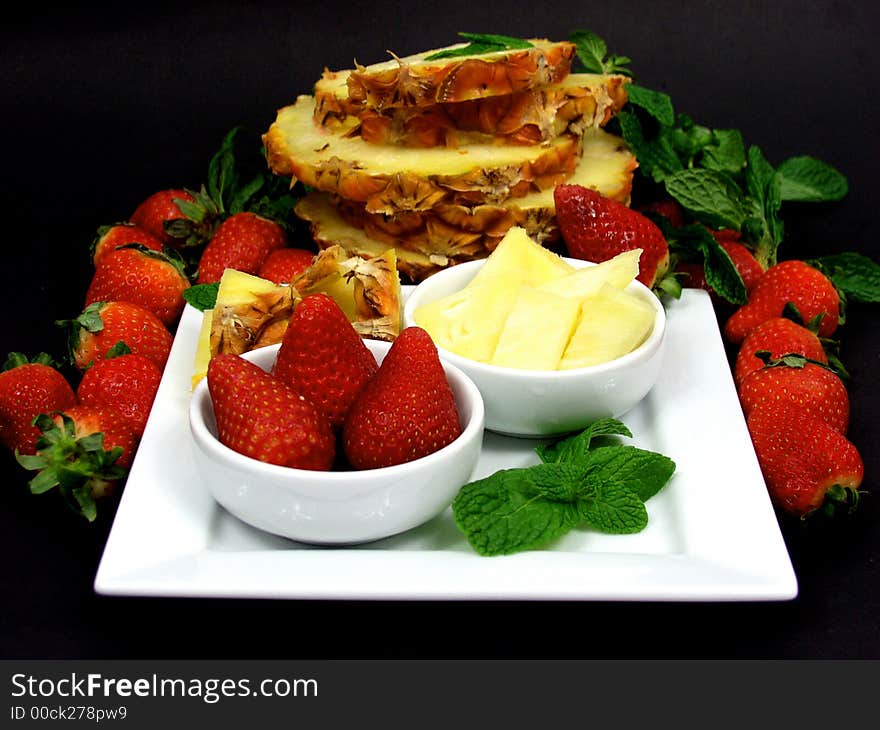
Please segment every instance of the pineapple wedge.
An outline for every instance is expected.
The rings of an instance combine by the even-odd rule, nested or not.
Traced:
[[[567,275],[540,285],[538,290],[549,294],[582,301],[596,294],[605,283],[621,291],[638,275],[641,249],[632,249],[596,265],[578,269]]]
[[[521,283],[536,287],[573,272],[574,268],[557,255],[532,240],[522,227],[512,227],[480,268],[468,286],[480,286],[483,282],[500,281],[502,285],[515,288]]]
[[[517,293],[516,299],[503,327],[490,363],[497,366],[531,370],[553,370],[557,369],[578,321],[581,305],[579,301],[547,293],[530,286],[522,286]]]
[[[469,286],[462,290],[420,307],[413,315],[415,323],[427,331],[438,346],[465,357],[482,362],[489,362],[492,356],[508,315],[514,305],[517,289],[508,285],[507,281],[500,279],[477,286]]]
[[[570,340],[559,365],[559,369],[580,368],[604,363],[629,353],[641,344],[651,332],[655,317],[654,309],[646,302],[634,296],[629,295],[607,283],[602,285],[597,293],[582,303],[580,320]]]
[[[302,296],[322,291],[334,298],[346,314],[356,331],[364,338],[393,341],[400,332],[402,317],[402,299],[397,264],[396,252],[392,249],[370,258],[348,255],[342,246],[332,246],[319,253],[311,267],[292,282],[291,286]]]
[[[196,354],[194,358],[194,370],[191,381],[192,389],[206,376],[209,363],[211,358],[210,343],[210,338],[213,316],[213,309],[204,310],[197,342],[197,347]]]
[[[575,52],[574,44],[566,41],[554,42],[547,39],[529,39],[532,47],[436,59],[430,57],[442,51],[458,50],[467,44],[462,43],[401,58],[393,55],[392,60],[365,66],[357,64],[346,80],[349,97],[371,108],[380,109],[391,106],[422,106],[502,95],[559,82],[568,75]]]
[[[310,223],[311,231],[319,247],[324,248],[336,244],[342,245],[350,255],[374,256],[392,247],[397,250],[399,271],[412,281],[417,282],[434,272],[453,264],[488,256],[511,226],[521,226],[536,241],[550,245],[559,239],[552,190],[545,190],[499,204],[461,205],[439,205],[430,211],[410,212],[389,216],[368,213],[363,204],[316,192],[309,193],[296,206],[297,215]],[[588,130],[583,139],[584,154],[569,182],[598,190],[604,195],[628,203],[636,161],[621,139],[601,130]]]
[[[290,177],[316,189],[336,194],[345,199],[364,203],[369,213],[395,214],[400,212],[429,210],[442,203],[497,203],[512,197],[521,197],[533,190],[547,190],[569,178],[574,171],[582,150],[582,137],[564,134],[540,146],[478,144],[456,149],[441,147],[424,149],[371,144],[359,138],[337,133],[328,133],[314,125],[315,98],[301,95],[294,104],[281,109],[263,137],[269,167],[276,174]]]
[[[232,269],[226,269],[220,280],[216,302],[213,308],[209,340],[211,357],[220,353],[240,354],[259,347],[280,341],[296,302],[301,298],[296,289],[269,281],[256,276]]]
[[[571,74],[560,83],[505,95],[423,107],[391,107],[379,111],[366,108],[348,98],[347,80],[352,71],[325,72],[315,87],[315,124],[329,129],[342,128],[348,135],[357,135],[371,143],[424,147],[445,146],[455,147],[475,143],[510,144],[535,144],[546,141],[566,132],[581,134],[587,129],[601,127],[619,111],[626,101],[627,78],[619,75]]]

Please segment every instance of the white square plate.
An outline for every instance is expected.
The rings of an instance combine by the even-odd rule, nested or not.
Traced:
[[[573,531],[547,549],[488,559],[473,552],[456,526],[450,510],[425,525],[396,537],[351,548],[318,548],[292,542],[254,529],[224,511],[212,498],[195,469],[187,417],[191,374],[201,314],[188,306],[184,312],[146,430],[122,495],[95,581],[96,592],[111,595],[309,599],[727,601],[787,600],[797,596],[797,581],[768,496],[739,405],[711,301],[703,290],[686,289],[681,299],[668,305],[668,340],[662,376],[644,402],[621,418],[634,434],[632,444],[666,454],[677,463],[677,471],[663,491],[648,502],[649,525],[637,535],[603,535],[586,529]],[[487,432],[474,480],[504,468],[538,463],[534,441],[503,437]]]

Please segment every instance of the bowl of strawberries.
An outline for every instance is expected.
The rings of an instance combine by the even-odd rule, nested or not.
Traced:
[[[392,342],[362,339],[331,297],[314,293],[297,305],[282,342],[238,355],[216,355],[192,395],[189,412],[195,460],[215,500],[229,512],[254,527],[301,542],[334,545],[371,541],[404,532],[436,517],[450,505],[461,486],[468,482],[480,455],[484,422],[483,402],[477,387],[461,370],[441,360],[431,339],[420,327],[407,328]]]

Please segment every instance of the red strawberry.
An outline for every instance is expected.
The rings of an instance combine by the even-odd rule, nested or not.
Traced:
[[[461,433],[460,421],[452,391],[446,379],[435,345],[425,330],[417,327],[408,327],[396,338],[377,372],[360,391],[354,401],[344,424],[342,441],[345,454],[352,466],[358,469],[378,468],[408,462],[431,454],[455,440]]]
[[[747,292],[751,291],[764,272],[763,268],[748,248],[739,241],[739,232],[725,230],[723,231],[710,231],[730,257],[742,278]],[[684,261],[679,261],[676,267],[676,273],[683,273],[688,276],[682,280],[682,286],[694,288],[701,288],[714,293],[707,283],[703,263]]]
[[[637,209],[641,212],[651,212],[662,216],[667,219],[672,226],[677,228],[683,226],[687,223],[684,211],[679,203],[674,198],[663,198],[643,205]]]
[[[113,408],[102,406],[76,405],[52,416],[44,414],[37,417],[36,421],[42,433],[37,442],[37,450],[35,456],[19,456],[18,461],[26,469],[40,472],[29,482],[32,493],[39,494],[57,487],[70,506],[91,521],[96,517],[95,499],[110,495],[120,479],[124,478],[133,459],[136,448],[137,439],[126,419]]]
[[[141,305],[155,314],[166,326],[171,327],[177,322],[186,304],[182,293],[191,286],[183,271],[183,262],[177,257],[172,257],[137,244],[107,252],[95,271],[87,291],[84,303],[86,307],[94,302],[111,301],[126,301]]]
[[[158,239],[165,245],[176,246],[180,244],[180,239],[169,234],[166,229],[169,224],[173,225],[175,221],[185,221],[189,226],[189,220],[179,208],[176,200],[180,199],[189,202],[195,202],[194,196],[188,191],[184,189],[165,189],[153,193],[140,203],[130,217],[129,220]]]
[[[376,360],[335,300],[323,293],[308,295],[297,305],[290,319],[273,368],[274,375],[295,389],[318,408],[335,428],[341,427],[355,397],[361,388],[377,370]]]
[[[316,254],[308,249],[290,248],[282,248],[271,251],[257,272],[259,277],[272,281],[277,284],[289,284],[298,276],[310,267],[314,260]]]
[[[748,426],[759,463],[772,500],[785,512],[803,518],[825,505],[831,510],[840,503],[852,509],[858,500],[858,490],[864,475],[863,461],[855,446],[846,438],[820,419],[806,414],[797,406],[786,401],[755,408],[747,419]]]
[[[647,216],[584,186],[562,184],[555,188],[554,195],[557,224],[570,256],[594,262],[605,261],[624,251],[641,248],[639,281],[651,288],[664,276],[669,264],[669,248],[661,230]]]
[[[822,337],[829,337],[838,327],[840,299],[831,281],[817,269],[800,260],[788,260],[770,267],[759,280],[751,292],[748,303],[739,308],[727,321],[724,328],[725,337],[733,344],[740,344],[748,333],[760,323],[772,318],[780,317],[788,303],[793,304],[806,323],[820,316],[818,334]]]
[[[198,283],[210,283],[219,281],[225,269],[230,268],[256,275],[269,253],[274,250],[286,247],[288,242],[286,232],[278,223],[249,212],[242,212],[230,216],[219,225],[202,253],[199,263]]]
[[[761,358],[755,356],[756,352],[767,351],[773,359],[790,353],[802,355],[808,359],[827,364],[828,360],[822,344],[817,335],[807,328],[785,317],[776,317],[763,322],[750,331],[741,344],[734,363],[733,374],[735,383],[739,386],[745,377],[754,371],[764,367],[765,363]]]
[[[810,361],[801,355],[793,354],[769,360],[766,366],[747,375],[738,389],[738,393],[744,413],[747,417],[757,407],[789,401],[806,415],[820,419],[841,434],[845,434],[849,425],[850,405],[848,393],[840,377],[824,365]]]
[[[138,439],[142,436],[163,372],[154,361],[143,355],[128,352],[100,360],[86,370],[77,388],[77,396],[81,404],[86,405],[112,407],[128,420]]]
[[[220,354],[211,359],[207,374],[207,381],[214,408],[219,440],[228,447],[246,456],[264,462],[296,468],[325,471],[329,470],[335,458],[335,439],[328,421],[310,402],[280,380],[249,361],[236,355]]]
[[[118,247],[137,243],[151,250],[162,251],[163,245],[160,240],[135,224],[128,222],[124,222],[98,228],[98,234],[92,245],[92,256],[95,267],[99,265],[104,256]]]
[[[155,314],[136,303],[120,302],[96,302],[87,306],[76,319],[57,323],[70,327],[69,347],[73,364],[80,370],[84,370],[91,364],[107,356],[121,341],[131,352],[144,355],[154,361],[163,370],[173,341],[170,331]]]
[[[72,387],[46,354],[42,353],[30,361],[21,353],[14,352],[9,354],[0,376],[0,443],[11,450],[26,454],[34,454],[39,431],[33,424],[33,420],[41,413],[49,413],[76,405],[77,399]]]
[[[751,292],[765,272],[765,270],[757,260],[750,249],[740,242],[732,240],[720,240],[720,244],[728,254],[733,262],[744,282],[747,292]]]

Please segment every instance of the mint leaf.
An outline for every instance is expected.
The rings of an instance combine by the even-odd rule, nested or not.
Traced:
[[[664,455],[628,445],[600,447],[592,451],[584,467],[586,477],[605,483],[618,483],[635,495],[642,501],[646,501],[662,489],[668,482],[676,468],[674,461]]]
[[[779,213],[782,201],[780,179],[776,172],[766,159],[758,146],[750,146],[747,155],[747,165],[745,173],[745,181],[752,208],[751,220],[745,229],[749,239],[755,243],[755,256],[765,269],[775,264],[777,260],[777,249],[782,240],[784,232]]]
[[[604,418],[594,422],[581,432],[552,442],[548,444],[541,444],[536,447],[536,452],[543,463],[583,462],[588,456],[591,443],[595,437],[600,436],[618,435],[631,438],[633,433],[619,420],[611,418]]]
[[[455,521],[477,553],[484,556],[502,555],[540,547],[565,534],[580,521],[578,512],[573,503],[549,499],[536,488],[531,469],[511,469],[498,472],[489,477],[465,485],[453,501],[452,508]]]
[[[809,264],[821,270],[845,296],[849,300],[865,303],[873,303],[880,302],[880,264],[861,254],[853,252],[845,252],[808,261]]]
[[[604,74],[620,74],[632,77],[632,72],[630,68],[631,59],[625,56],[611,55],[606,60],[607,50],[607,45],[603,39],[591,31],[583,30],[575,30],[569,36],[570,41],[575,44],[577,58],[584,70],[591,73]]]
[[[675,115],[671,99],[667,94],[651,90],[633,83],[626,85],[628,102],[643,109],[662,125],[671,126],[675,123]]]
[[[195,284],[184,290],[183,295],[185,301],[200,311],[205,311],[211,309],[215,306],[219,288],[219,281],[207,284]]]
[[[699,221],[714,229],[729,228],[739,231],[747,216],[747,203],[741,190],[735,181],[725,173],[713,170],[699,169],[686,169],[667,177],[664,181],[666,191],[679,202],[681,206]]]
[[[460,32],[459,36],[469,41],[468,45],[453,49],[443,50],[425,57],[425,60],[435,60],[473,55],[478,55],[512,49],[523,49],[533,47],[532,43],[526,40],[502,35],[488,34],[479,34]]]
[[[700,166],[704,168],[728,173],[735,176],[741,174],[746,164],[745,146],[741,133],[737,130],[713,130],[712,135],[712,141],[702,151],[702,155],[700,159]]]
[[[686,261],[702,260],[707,284],[721,297],[734,304],[745,304],[748,296],[746,288],[741,275],[727,252],[704,225],[697,224],[689,225],[678,228],[660,224],[672,251],[683,255]]]
[[[657,183],[661,183],[666,177],[684,169],[670,139],[671,135],[668,130],[662,130],[651,139],[646,137],[641,121],[634,112],[623,110],[614,118],[620,129],[621,135],[638,160],[641,173]]]
[[[782,201],[814,202],[838,201],[848,194],[848,181],[841,173],[831,166],[810,156],[800,156],[788,159],[779,165],[777,172],[780,178],[780,192]]]
[[[577,503],[578,514],[589,526],[602,532],[614,534],[633,534],[641,531],[648,524],[648,514],[642,499],[623,483],[612,479],[604,482],[599,486],[595,495],[581,500]]]

